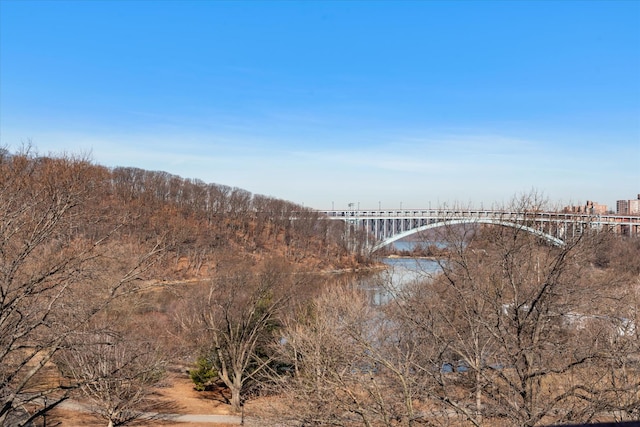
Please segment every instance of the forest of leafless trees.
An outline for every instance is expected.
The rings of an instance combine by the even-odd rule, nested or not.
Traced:
[[[329,289],[298,308],[285,322],[282,342],[273,347],[281,364],[291,365],[290,376],[274,375],[274,387],[291,425],[434,426],[526,426],[640,420],[640,340],[637,333],[640,277],[640,241],[602,233],[584,233],[558,247],[549,244],[518,227],[458,225],[441,228],[440,241],[448,243],[438,260],[441,273],[398,287],[382,282],[394,296],[384,306],[373,306],[361,290],[351,287]],[[522,212],[535,211],[534,197],[526,196],[512,204]],[[276,408],[273,414],[282,414],[282,408]]]
[[[640,280],[640,240],[587,231],[556,247],[517,227],[460,225],[440,228],[439,239],[447,248],[438,252],[439,273],[397,287],[380,275],[375,280],[393,296],[386,304],[372,304],[370,295],[350,280],[329,280],[326,272],[360,267],[373,261],[354,252],[365,241],[348,242],[341,223],[323,220],[318,213],[289,202],[232,188],[134,168],[105,168],[79,156],[42,157],[26,149],[17,154],[0,151],[0,426],[42,425],[45,415],[67,399],[88,402],[104,425],[125,425],[156,406],[150,391],[162,381],[169,365],[187,366],[195,387],[205,388],[215,382],[227,388],[232,410],[241,411],[246,401],[259,396],[270,402],[251,417],[268,425],[315,426],[529,426],[584,422],[638,420],[640,416],[640,339],[637,333]],[[535,194],[518,197],[509,208],[525,212],[543,208]]]

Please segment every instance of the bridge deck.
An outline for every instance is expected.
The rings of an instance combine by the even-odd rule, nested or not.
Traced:
[[[570,236],[581,232],[586,229],[610,230],[616,233],[640,237],[640,216],[627,216],[610,214],[600,215],[537,211],[525,212],[516,212],[496,210],[450,209],[406,209],[404,210],[335,210],[319,211],[332,220],[342,220],[357,228],[366,230],[380,242],[379,246],[383,246],[401,238],[430,228],[434,228],[449,223],[484,223],[523,227],[526,226],[527,230],[540,235],[555,244]]]

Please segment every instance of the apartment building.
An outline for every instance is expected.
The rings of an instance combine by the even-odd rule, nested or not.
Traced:
[[[567,213],[576,213],[594,215],[603,215],[608,213],[607,205],[600,204],[596,202],[588,200],[584,205],[567,206],[562,210]]]
[[[616,203],[616,213],[619,215],[640,215],[640,194],[638,194],[637,199],[633,200],[618,200]]]

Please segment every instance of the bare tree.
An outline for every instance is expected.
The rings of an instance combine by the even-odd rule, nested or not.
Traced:
[[[394,308],[409,332],[419,331],[425,354],[432,355],[423,361],[419,372],[430,376],[434,386],[429,398],[474,425],[485,425],[503,417],[525,427],[543,423],[592,420],[604,414],[595,402],[605,389],[605,366],[610,366],[612,358],[607,355],[614,331],[610,317],[600,311],[615,297],[614,290],[608,283],[593,279],[590,256],[601,237],[585,232],[559,246],[552,245],[530,233],[531,223],[512,226],[457,226],[447,229],[448,256],[439,263],[443,273],[431,282],[422,283],[408,290]],[[523,200],[512,210],[524,214],[539,209],[538,197]],[[630,398],[634,397],[631,390],[615,389]],[[633,353],[625,352],[623,358],[630,360]]]
[[[360,298],[352,299],[353,294],[338,290],[331,290],[323,293],[310,304],[302,307],[293,318],[289,319],[284,330],[282,343],[277,343],[275,347],[281,365],[290,367],[290,375],[282,375],[276,371],[277,392],[284,397],[289,409],[281,412],[292,421],[296,421],[304,425],[342,425],[348,417],[355,416],[361,419],[369,420],[366,402],[360,400],[354,388],[353,376],[368,375],[360,370],[368,370],[368,366],[363,360],[363,355],[350,338],[347,329],[365,321],[368,305]]]
[[[71,377],[83,396],[90,401],[90,410],[108,422],[109,427],[124,425],[143,416],[145,411],[157,408],[157,403],[149,398],[153,388],[163,377],[166,360],[156,342],[154,334],[141,335],[134,329],[127,329],[130,322],[120,316],[116,319],[110,316],[100,320],[101,325],[91,325],[88,331],[78,333],[71,338],[75,341],[67,343],[67,348],[57,357],[58,363],[66,374]]]
[[[52,358],[63,346],[68,337],[75,333],[113,300],[137,287],[142,269],[155,258],[157,247],[138,259],[137,252],[128,254],[127,262],[118,264],[104,254],[110,235],[95,230],[118,229],[116,219],[106,223],[96,207],[96,199],[102,192],[106,170],[94,166],[84,158],[42,158],[27,153],[0,156],[0,425],[25,425],[68,397],[68,390],[56,381],[44,381],[44,375],[54,368]],[[100,290],[85,286],[99,275],[104,275],[108,280],[102,281]],[[82,293],[81,288],[92,290],[99,299],[76,299]]]
[[[184,314],[181,321],[185,329],[191,333],[200,349],[202,356],[210,360],[219,377],[231,392],[231,404],[234,411],[241,411],[243,392],[273,360],[267,351],[271,343],[279,338],[275,333],[279,325],[279,313],[290,296],[287,292],[294,280],[288,268],[282,263],[273,261],[265,263],[257,273],[251,266],[238,262],[212,279],[208,288],[194,293],[186,309],[194,315]]]
[[[285,420],[293,425],[317,425],[410,426],[426,422],[423,415],[415,406],[424,385],[414,371],[416,354],[410,337],[399,335],[395,324],[386,320],[384,315],[361,289],[347,285],[328,287],[309,303],[302,304],[296,315],[286,321],[283,331],[283,340],[274,346],[280,365],[289,368],[284,372],[273,372],[275,389],[286,409],[276,408],[273,415],[281,422]]]

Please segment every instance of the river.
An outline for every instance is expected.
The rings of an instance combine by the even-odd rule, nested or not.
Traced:
[[[438,261],[432,259],[400,257],[390,257],[382,259],[382,262],[388,266],[385,270],[377,273],[371,276],[364,277],[359,279],[361,288],[371,292],[374,305],[386,304],[392,297],[394,292],[401,290],[406,285],[416,281],[429,280],[441,270]]]

